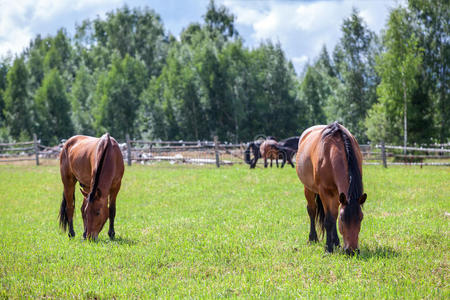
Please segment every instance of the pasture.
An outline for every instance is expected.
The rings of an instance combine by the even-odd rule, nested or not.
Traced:
[[[349,257],[340,253],[325,254],[325,241],[308,245],[309,222],[302,185],[292,167],[249,170],[247,165],[217,168],[162,164],[126,167],[122,188],[117,199],[116,240],[109,241],[106,224],[96,243],[82,240],[82,222],[80,214],[81,194],[77,189],[74,225],[76,236],[71,240],[59,230],[57,217],[61,201],[62,187],[58,166],[0,165],[0,297],[103,298],[232,297],[361,298],[449,298],[450,215],[450,169],[446,167],[425,167],[397,166],[384,169],[380,166],[364,166],[363,181],[368,197],[363,210],[365,214],[360,235],[360,256]]]

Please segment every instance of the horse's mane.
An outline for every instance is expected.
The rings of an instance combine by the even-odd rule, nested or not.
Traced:
[[[363,192],[362,178],[357,159],[350,137],[346,133],[338,122],[334,122],[324,128],[322,135],[322,139],[333,136],[337,133],[340,133],[344,143],[345,151],[348,163],[348,178],[349,182],[348,197],[348,204],[345,209],[345,215],[344,213],[345,220],[343,221],[349,222],[354,219],[358,217],[358,212],[359,198]]]
[[[109,144],[111,143],[109,133],[107,133],[103,135],[98,144],[96,153],[97,157],[97,164],[95,168],[94,169],[94,174],[93,176],[94,180],[92,184],[92,188],[90,193],[88,197],[88,202],[93,202],[95,197],[96,192],[97,190],[101,172],[106,154]]]

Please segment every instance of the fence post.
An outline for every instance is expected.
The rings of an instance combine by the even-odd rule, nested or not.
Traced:
[[[215,153],[216,165],[219,169],[220,165],[219,152],[218,148],[219,146],[218,137],[216,136],[214,136],[214,145]]]
[[[39,166],[39,151],[38,142],[36,134],[33,134],[33,140],[35,155],[36,165]]]
[[[128,166],[131,166],[132,161],[131,160],[131,143],[129,134],[127,132],[126,136],[127,150],[127,160]]]
[[[386,168],[387,168],[386,153],[385,146],[385,142],[383,141],[385,140],[381,141],[381,149],[382,159],[383,167]]]

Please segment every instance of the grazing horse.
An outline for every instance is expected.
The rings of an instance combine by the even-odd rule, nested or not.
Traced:
[[[314,126],[304,131],[300,137],[297,155],[297,173],[299,178],[304,185],[304,191],[307,202],[307,209],[310,219],[310,228],[309,241],[314,242],[318,240],[314,221],[318,220],[322,233],[326,230],[326,248],[327,252],[333,252],[334,247],[340,244],[336,228],[336,222],[339,213],[339,229],[344,241],[344,249],[346,253],[351,254],[358,250],[358,237],[363,217],[361,207],[368,196],[363,192],[362,173],[362,156],[357,141],[345,127],[336,122],[327,126],[323,125]]]
[[[256,167],[256,162],[257,164],[258,159],[262,157],[261,155],[260,148],[261,144],[265,141],[260,139],[249,143],[247,149],[245,150],[244,157],[244,161],[248,164],[249,164],[251,169]],[[272,140],[276,141],[276,140],[273,136],[269,136],[265,139],[268,140]],[[253,158],[251,158],[251,154],[253,154]]]
[[[245,154],[244,159],[247,164],[249,164],[251,169],[255,167],[258,160],[261,156],[260,149],[261,142],[260,141],[256,141],[254,142],[250,142],[246,150],[245,149]],[[251,158],[251,154],[253,154],[253,158]]]
[[[64,187],[63,198],[60,209],[59,218],[60,225],[65,232],[68,224],[69,230],[69,237],[74,237],[75,233],[73,227],[73,217],[75,205],[75,185],[77,181],[80,183],[81,189],[84,199],[81,209],[82,216],[84,224],[84,238],[97,239],[99,233],[102,229],[107,219],[110,218],[108,235],[112,240],[115,236],[114,225],[114,221],[116,210],[115,204],[117,195],[120,189],[122,178],[124,171],[123,157],[117,141],[106,133],[100,138],[79,135],[72,137],[66,141],[60,155],[60,169],[61,177]]]
[[[268,164],[266,160],[270,159],[270,167],[272,167],[272,161],[276,159],[276,165],[278,169],[278,165],[279,151],[277,146],[278,144],[276,140],[271,139],[269,140],[265,140],[260,146],[260,150],[261,156],[264,160],[264,166],[266,169]]]
[[[294,166],[292,162],[292,159],[296,152],[297,152],[299,140],[299,137],[291,137],[281,141],[276,145],[277,149],[281,155],[283,160],[281,167],[282,169],[287,161],[294,169]]]

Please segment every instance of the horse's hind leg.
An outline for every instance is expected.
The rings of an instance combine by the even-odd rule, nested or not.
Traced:
[[[292,167],[293,168],[295,168],[294,163],[293,165],[292,159],[293,155],[290,154],[292,153],[289,153],[287,154],[288,162]]]
[[[114,221],[116,212],[116,198],[118,193],[120,189],[121,182],[119,182],[119,184],[113,188],[111,190],[109,200],[109,229],[108,234],[110,238],[110,239],[114,239],[115,235],[114,225]]]
[[[317,212],[317,206],[315,202],[315,193],[309,190],[305,187],[304,189],[305,197],[307,201],[307,208],[308,214],[310,218],[310,226],[309,241],[312,242],[316,242],[318,241],[316,229],[315,225],[315,221]]]

